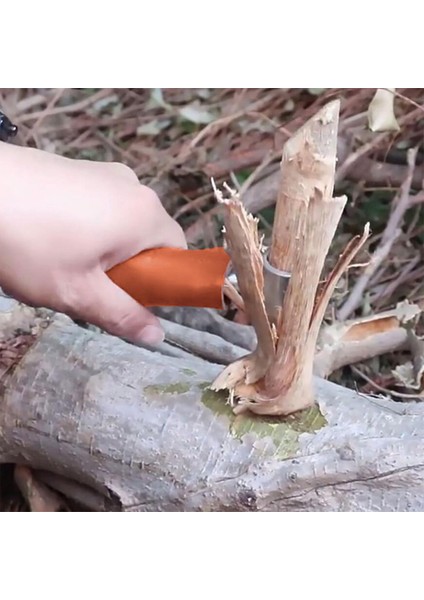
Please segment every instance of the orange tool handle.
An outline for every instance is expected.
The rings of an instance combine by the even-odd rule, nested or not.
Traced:
[[[223,248],[218,248],[199,250],[188,250],[173,248],[159,248],[144,251],[123,263],[117,265],[107,272],[111,280],[141,304],[147,307],[160,306],[180,306],[214,308],[223,309],[223,288],[229,265],[230,258]]]

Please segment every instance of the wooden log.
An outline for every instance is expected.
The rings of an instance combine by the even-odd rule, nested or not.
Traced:
[[[41,480],[96,510],[153,511],[418,511],[424,510],[424,407],[417,403],[399,404],[391,401],[366,397],[319,379],[314,381],[317,406],[290,417],[271,418],[246,414],[234,415],[223,394],[211,392],[207,387],[222,368],[204,361],[173,358],[130,345],[114,337],[79,327],[59,314],[49,324],[35,312],[9,301],[0,312],[0,330],[9,336],[14,332],[33,332],[34,338],[24,356],[3,375],[0,405],[0,462],[23,464],[43,473]]]

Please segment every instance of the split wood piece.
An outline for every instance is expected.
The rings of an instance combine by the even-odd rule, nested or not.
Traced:
[[[212,181],[217,200],[225,206],[225,239],[233,268],[237,276],[238,285],[248,319],[255,329],[257,337],[257,345],[255,350],[247,356],[229,365],[223,374],[223,378],[215,381],[213,389],[229,389],[231,394],[241,382],[248,385],[256,382],[264,376],[271,364],[275,354],[276,340],[275,331],[272,330],[266,311],[264,293],[263,263],[257,226],[257,219],[246,213],[237,193],[229,188],[230,198],[226,199]]]
[[[213,390],[228,389],[231,397],[238,399],[233,411],[238,413],[248,410],[258,414],[287,415],[312,405],[314,401],[313,384],[313,368],[317,336],[331,293],[340,277],[369,234],[367,227],[362,238],[354,240],[342,257],[323,291],[317,300],[317,290],[327,254],[346,202],[346,197],[333,198],[337,144],[337,133],[340,102],[334,101],[325,106],[296,133],[285,145],[281,163],[281,178],[276,210],[269,261],[275,269],[292,273],[278,319],[271,323],[265,308],[262,256],[259,249],[257,223],[244,209],[236,193],[232,192],[229,200],[224,200],[222,194],[216,192],[217,199],[225,205],[225,237],[248,316],[257,333],[258,347],[252,354],[227,367],[212,384]]]

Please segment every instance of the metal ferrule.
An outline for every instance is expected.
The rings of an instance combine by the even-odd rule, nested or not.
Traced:
[[[263,256],[264,287],[265,305],[268,317],[271,323],[277,326],[279,321],[279,317],[281,313],[282,307],[291,276],[290,272],[278,270],[269,263],[268,253]]]

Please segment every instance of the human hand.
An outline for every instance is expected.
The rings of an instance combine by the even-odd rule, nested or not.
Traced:
[[[98,326],[112,334],[137,342],[155,345],[164,339],[158,319],[113,283],[105,273],[114,266],[149,248],[166,246],[186,248],[186,242],[182,229],[166,212],[155,193],[150,189],[141,185],[133,171],[121,164],[68,159],[42,151],[0,143],[0,162],[2,171],[0,187],[0,285],[8,294],[29,305],[47,307]]]

